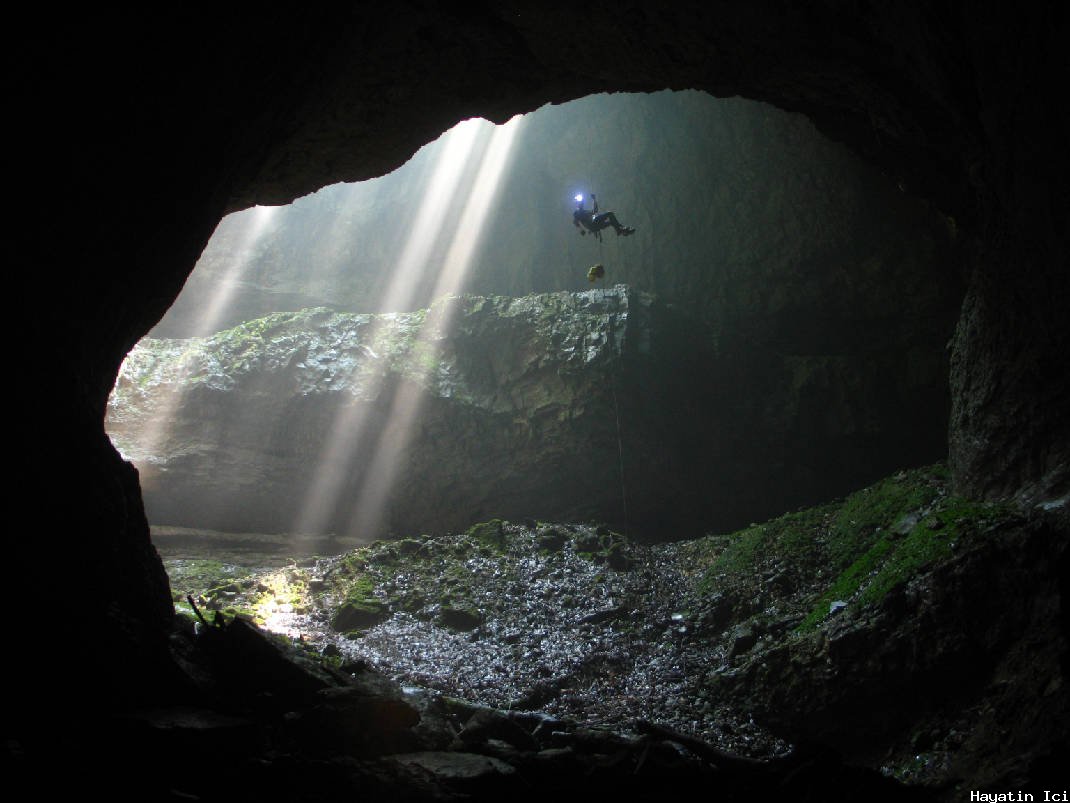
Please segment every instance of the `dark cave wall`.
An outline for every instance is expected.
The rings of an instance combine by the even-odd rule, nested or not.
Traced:
[[[988,20],[967,32],[977,77],[978,118],[983,130],[982,149],[968,165],[975,205],[972,272],[953,348],[950,456],[956,486],[964,493],[991,498],[1014,497],[1025,504],[1066,495],[1070,488],[1070,387],[1065,350],[1070,339],[1070,199],[1066,190],[1070,159],[1065,143],[1068,125],[1051,83],[1070,76],[1070,53],[1065,46],[1068,25],[1065,6],[1049,6],[1048,13]]]
[[[30,24],[10,54],[18,120],[13,151],[23,157],[11,183],[33,211],[28,242],[17,243],[28,269],[47,279],[48,303],[27,315],[37,356],[28,358],[21,427],[32,446],[23,479],[34,505],[37,538],[20,545],[32,557],[48,543],[61,543],[71,566],[94,577],[94,590],[72,631],[89,643],[104,630],[156,632],[167,620],[167,591],[142,517],[131,514],[131,482],[101,432],[106,399],[124,354],[166,311],[222,213],[257,203],[281,203],[331,182],[367,178],[391,169],[458,119],[478,114],[500,122],[518,112],[604,90],[702,89],[719,96],[741,95],[807,114],[817,126],[953,218],[973,249],[967,298],[954,345],[951,457],[957,489],[970,495],[1065,494],[1070,448],[1066,422],[1067,390],[1067,129],[1053,100],[1062,96],[1066,71],[1066,11],[1058,2],[982,7],[957,3],[673,4],[620,3],[594,18],[577,17],[575,4],[501,3],[462,12],[414,2],[303,14],[217,9],[203,17],[180,10],[158,16],[97,14]],[[100,659],[102,676],[133,652],[133,648]]]

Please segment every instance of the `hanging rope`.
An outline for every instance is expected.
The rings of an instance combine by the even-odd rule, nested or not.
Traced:
[[[620,238],[617,238],[616,249],[617,253],[616,260],[620,268],[620,274],[622,278],[627,277],[626,264],[626,259],[625,254],[627,253],[627,249],[622,247],[621,243],[619,242]]]
[[[623,451],[623,443],[617,387],[617,378],[614,370],[611,384],[614,406],[618,451],[618,467],[621,486],[621,498],[624,520],[625,537],[629,536],[629,522]],[[605,264],[603,239],[600,232],[597,236],[599,253],[599,268]],[[593,137],[587,137],[587,159],[585,164],[589,167],[592,163],[593,152],[592,141]],[[590,180],[591,176],[586,175],[587,183],[585,190],[586,195],[591,195],[592,184]],[[605,272],[603,267],[597,278],[605,279]],[[619,259],[620,248],[618,243],[616,253]],[[605,299],[605,285],[602,289],[602,298]],[[615,368],[618,363],[615,359],[611,368]]]
[[[619,406],[616,389],[616,377],[614,373],[612,381],[612,389],[615,412],[618,448],[618,457],[619,471],[621,486],[621,497],[624,520],[624,534],[627,539],[629,533],[629,523],[624,465],[623,450],[623,442],[621,428]]]
[[[605,279],[604,262],[604,254],[603,241],[601,236],[601,232],[599,232],[599,266],[602,266],[601,278]],[[605,284],[603,280],[602,291],[602,300],[605,301]]]
[[[569,232],[569,236],[565,238],[566,252],[567,266],[569,274],[570,275],[576,271],[576,267],[571,248],[572,236],[572,232]]]
[[[615,421],[618,451],[618,468],[621,491],[621,499],[624,524],[624,536],[628,538],[630,525],[628,510],[623,448],[623,440],[618,396],[617,391],[617,378],[614,370],[611,379],[611,388],[614,406]],[[591,266],[587,274],[589,283],[600,279],[605,280],[605,271],[604,242],[601,233],[591,234],[598,239],[598,247],[599,261],[595,266]],[[573,267],[571,245],[567,245],[570,267]],[[619,363],[615,358],[609,367],[615,370]],[[602,298],[604,302],[606,296],[605,285],[602,289]],[[619,245],[614,249],[619,259],[620,248]],[[591,185],[589,180],[586,188],[589,195]]]

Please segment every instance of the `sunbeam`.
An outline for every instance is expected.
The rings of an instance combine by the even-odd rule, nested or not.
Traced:
[[[481,128],[487,125],[486,121],[474,119],[462,122],[450,131],[447,142],[412,225],[411,232],[395,268],[392,280],[380,304],[380,310],[391,312],[409,309],[421,284],[420,280],[431,268],[430,259],[451,213],[455,208],[461,179],[470,159],[475,152]]]
[[[218,290],[202,313],[197,317],[194,331],[207,335],[212,333],[223,318],[225,312],[232,302],[233,297],[240,284],[242,275],[253,260],[257,243],[262,239],[277,211],[277,207],[258,207],[243,213],[244,217],[239,223],[246,228],[239,238],[236,261],[229,265],[221,279]]]
[[[478,143],[481,127],[489,124],[480,120],[467,120],[451,130],[437,159],[419,208],[414,217],[390,281],[377,307],[387,311],[405,310],[411,306],[431,267],[431,256],[453,209],[461,180]],[[330,428],[326,448],[307,488],[294,528],[296,533],[325,531],[332,519],[361,456],[367,451],[366,441],[382,437],[383,433],[370,431],[374,403],[384,392],[383,381],[388,371],[374,373],[375,379],[361,387],[361,399],[354,398],[340,409]],[[375,345],[383,323],[369,328],[364,344],[367,357],[378,358]]]
[[[124,457],[137,463],[141,472],[141,482],[144,487],[151,487],[156,480],[154,466],[163,445],[171,435],[170,428],[175,412],[183,403],[186,385],[184,381],[195,365],[202,342],[199,338],[189,339],[177,362],[179,366],[178,373],[172,380],[173,392],[167,395],[144,420],[142,426],[115,444]],[[224,225],[240,227],[234,261],[229,264],[211,301],[196,318],[192,331],[200,334],[211,334],[225,315],[244,272],[253,261],[257,244],[269,230],[277,207],[257,207],[229,218]]]
[[[518,116],[493,130],[490,142],[482,156],[478,172],[470,189],[443,264],[435,283],[434,298],[461,293],[485,229],[489,210],[500,207],[498,191],[523,119]],[[433,359],[425,362],[415,384],[401,386],[393,399],[386,422],[365,475],[365,480],[358,496],[350,532],[378,532],[384,521],[387,506],[414,436],[416,423],[422,411],[424,395],[417,388],[435,363]],[[427,318],[418,342],[428,354],[437,358],[441,340],[449,334],[456,305],[443,304],[438,319]]]
[[[497,195],[502,177],[506,171],[516,138],[524,118],[518,115],[502,125],[495,128],[465,206],[434,290],[433,298],[462,292],[467,275],[471,268],[475,251],[485,232],[485,225],[489,211],[495,207],[499,207]]]

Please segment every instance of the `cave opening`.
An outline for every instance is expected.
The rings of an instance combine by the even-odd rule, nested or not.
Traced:
[[[952,223],[816,132],[805,118],[742,99],[719,100],[698,91],[644,95],[602,95],[540,110],[501,126],[469,120],[418,152],[401,170],[377,180],[325,188],[286,207],[259,207],[225,217],[171,309],[124,364],[109,406],[107,429],[120,450],[138,465],[149,517],[154,524],[242,532],[333,533],[362,540],[465,526],[481,518],[571,517],[624,527],[622,499],[632,487],[634,528],[655,540],[730,528],[841,495],[895,470],[943,458],[947,423],[946,347],[962,295]],[[441,302],[445,296],[519,297],[596,289],[612,301],[616,284],[638,299],[628,338],[626,309],[590,311],[607,318],[589,338],[622,338],[612,400],[573,381],[558,340],[578,333],[544,331],[532,312],[523,323],[506,310],[487,313],[516,322],[497,351],[487,345],[492,332],[466,330],[475,352],[456,353],[454,327],[473,320],[473,311]],[[501,465],[539,433],[563,439],[552,462],[524,456],[524,477],[506,468],[494,479],[472,454],[436,475],[431,454],[462,453],[442,403],[469,392],[483,417],[466,423],[469,435],[509,409],[527,425],[499,437],[482,461]],[[580,237],[570,222],[574,193],[594,191],[636,229],[634,236]],[[538,349],[558,349],[556,371],[527,372],[507,363]],[[553,415],[579,421],[571,430],[541,431]],[[430,412],[415,400],[436,383]],[[602,477],[620,475],[625,489],[608,490]],[[606,279],[588,282],[592,265],[605,265]],[[549,497],[562,499],[556,512],[537,509]],[[399,492],[396,474],[403,463],[410,478]],[[276,314],[309,310],[302,323]]]
[[[602,96],[546,107],[498,126],[478,119],[461,122],[390,175],[356,184],[329,186],[286,207],[255,207],[223,218],[173,307],[125,360],[109,405],[107,428],[116,447],[138,466],[148,516],[182,616],[241,615],[346,665],[368,659],[397,679],[498,707],[541,707],[559,714],[612,720],[644,714],[745,753],[783,753],[788,745],[709,700],[687,666],[684,645],[711,609],[688,610],[677,553],[661,548],[834,500],[894,472],[944,458],[948,415],[946,346],[962,298],[953,223],[818,133],[806,119],[749,100],[720,100],[696,91]],[[598,237],[572,225],[572,211],[593,192],[635,232]],[[723,668],[747,651],[747,633],[715,648]],[[637,623],[660,617],[671,624],[653,640]],[[547,688],[576,675],[588,680],[584,692]],[[694,548],[708,566],[726,544]],[[667,637],[671,653],[634,645]],[[628,622],[611,638],[590,629]],[[493,618],[503,601],[522,615]],[[715,660],[695,652],[691,666]]]

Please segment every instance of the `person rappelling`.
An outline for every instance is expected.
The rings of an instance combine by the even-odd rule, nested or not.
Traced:
[[[586,235],[589,231],[601,242],[602,236],[601,231],[608,227],[612,227],[618,236],[628,236],[636,230],[632,227],[622,226],[613,211],[599,212],[596,196],[592,192],[591,197],[593,208],[589,210],[585,209],[584,195],[580,194],[575,196],[576,206],[573,217],[573,224],[580,229],[580,235]]]

